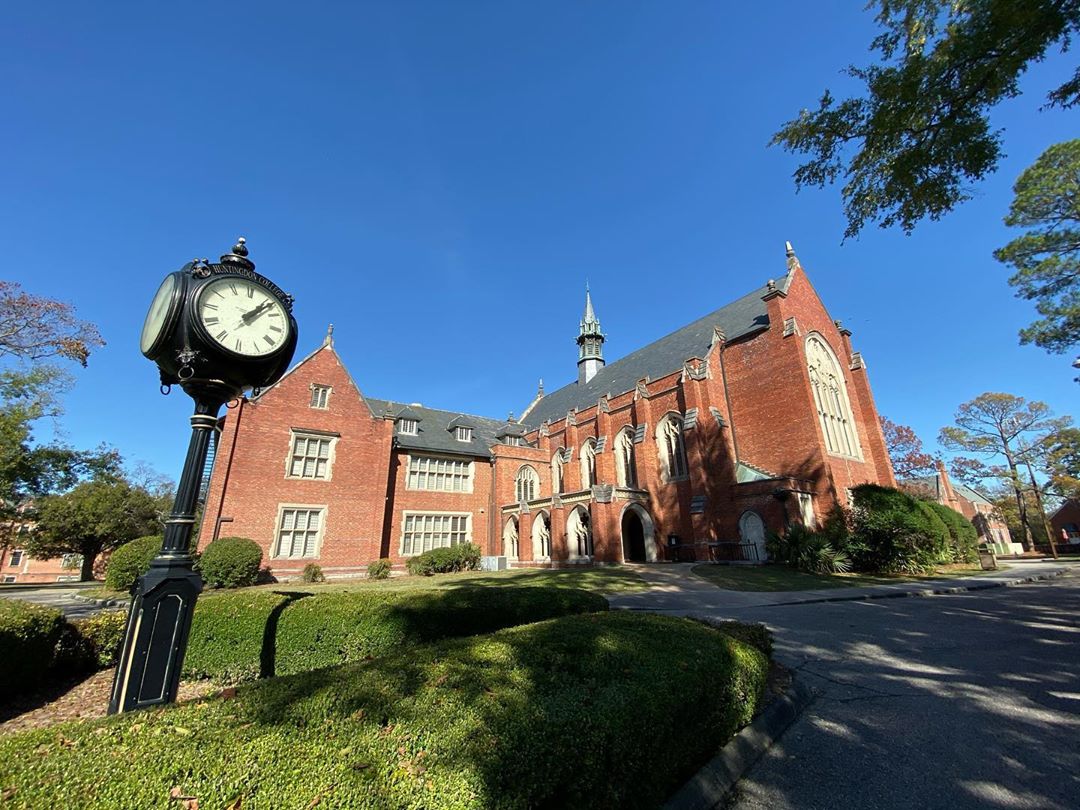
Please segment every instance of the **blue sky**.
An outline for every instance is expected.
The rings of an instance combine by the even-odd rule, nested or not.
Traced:
[[[732,4],[716,2],[462,2],[93,4],[6,3],[0,14],[0,274],[37,294],[72,301],[108,340],[67,397],[61,436],[79,447],[106,442],[174,477],[182,464],[190,402],[180,391],[160,397],[154,367],[137,352],[140,325],[160,278],[193,257],[221,255],[242,233],[260,270],[294,295],[301,333],[298,358],[314,349],[332,321],[339,352],[365,394],[499,417],[524,409],[542,376],[549,391],[576,378],[576,330],[588,278],[612,361],[784,273],[784,240],[790,240],[833,316],[843,320],[866,359],[880,412],[915,428],[930,446],[959,404],[985,391],[1005,391],[1049,403],[1059,415],[1076,412],[1071,358],[1017,345],[1016,331],[1034,317],[1031,304],[1015,299],[991,251],[1012,238],[1002,224],[1015,179],[1047,146],[1080,133],[1080,112],[1039,111],[1045,91],[1072,73],[1074,61],[1055,55],[1028,73],[1024,95],[994,110],[1009,155],[971,201],[939,223],[923,223],[912,236],[872,228],[847,243],[837,189],[794,191],[795,157],[766,145],[772,133],[827,88],[844,93],[844,65],[869,61],[872,16],[851,2]]]

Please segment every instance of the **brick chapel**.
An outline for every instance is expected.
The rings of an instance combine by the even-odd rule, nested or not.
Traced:
[[[280,578],[296,576],[307,562],[317,562],[328,577],[356,574],[380,557],[399,565],[424,550],[470,542],[516,566],[730,558],[764,559],[764,532],[799,523],[813,526],[858,483],[895,484],[863,358],[852,347],[850,332],[830,317],[788,243],[786,274],[615,362],[605,363],[601,328],[588,290],[578,331],[578,379],[550,394],[541,389],[517,418],[499,420],[366,396],[334,349],[332,334],[272,387],[233,404],[224,417],[204,506],[200,548],[219,536],[245,536],[260,542],[272,573]]]

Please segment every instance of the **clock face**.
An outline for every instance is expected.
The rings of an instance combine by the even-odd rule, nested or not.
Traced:
[[[170,274],[164,280],[156,293],[146,316],[141,334],[140,347],[143,354],[150,352],[163,333],[172,310],[172,306],[177,286],[177,280],[175,275]]]
[[[200,292],[197,305],[197,319],[210,337],[228,351],[244,356],[255,357],[272,354],[283,347],[290,335],[290,320],[280,300],[260,285],[240,277],[225,277],[209,282]]]

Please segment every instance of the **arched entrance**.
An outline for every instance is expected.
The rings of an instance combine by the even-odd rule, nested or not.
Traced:
[[[755,511],[745,511],[740,518],[739,525],[740,536],[743,543],[751,543],[757,548],[757,561],[764,561],[768,558],[765,548],[765,528],[763,520]]]
[[[624,562],[656,562],[657,554],[653,521],[646,510],[638,504],[628,504],[623,511],[621,521],[622,548]]]
[[[590,514],[584,507],[578,506],[571,513],[567,521],[567,534],[568,560],[573,561],[588,561],[593,555],[593,541],[591,527]]]
[[[505,525],[503,533],[504,555],[511,560],[516,560],[519,555],[519,543],[518,522],[516,517],[510,517]]]
[[[546,512],[540,512],[533,522],[531,533],[533,548],[533,559],[537,561],[549,560],[551,556],[551,530],[550,515]]]

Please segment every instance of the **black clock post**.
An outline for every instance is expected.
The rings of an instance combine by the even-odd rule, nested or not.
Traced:
[[[195,401],[188,450],[171,513],[166,522],[162,548],[147,573],[136,582],[109,706],[109,714],[175,701],[195,603],[204,583],[193,569],[191,537],[205,462],[222,406],[248,389],[270,386],[286,371],[296,348],[297,328],[292,313],[292,298],[255,270],[243,238],[217,264],[198,259],[166,277],[152,303],[143,328],[141,347],[143,354],[158,364],[163,391],[177,384]]]

